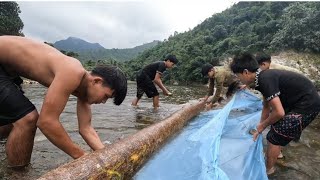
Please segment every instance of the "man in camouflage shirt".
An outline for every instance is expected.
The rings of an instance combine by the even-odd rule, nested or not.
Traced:
[[[207,95],[204,98],[206,102],[209,99],[209,103],[207,105],[207,109],[211,109],[213,107],[218,105],[219,101],[221,101],[223,95],[224,87],[229,87],[228,92],[229,92],[231,86],[234,86],[239,84],[236,77],[232,74],[230,69],[226,66],[214,66],[210,64],[207,64],[203,65],[202,70],[201,72],[203,76],[208,76],[209,78],[209,86]],[[212,96],[212,100],[208,98],[213,95],[214,89],[215,88],[216,88],[216,90],[213,97]]]

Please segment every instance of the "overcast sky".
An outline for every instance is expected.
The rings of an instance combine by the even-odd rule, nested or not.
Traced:
[[[154,40],[162,40],[166,39],[175,32],[185,32],[199,24],[216,13],[222,12],[236,2],[235,0],[126,0],[117,0],[112,1],[98,1],[94,2],[88,1],[71,1],[67,2],[59,1],[44,2],[38,1],[28,1],[18,2],[21,10],[20,17],[24,24],[23,33],[28,37],[39,40],[53,43],[59,40],[65,39],[71,36],[80,38],[91,43],[99,43],[106,48],[130,48],[150,42]]]

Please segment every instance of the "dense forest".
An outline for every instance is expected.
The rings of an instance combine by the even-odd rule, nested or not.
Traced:
[[[177,81],[181,83],[200,82],[202,79],[200,73],[200,69],[203,63],[209,62],[215,65],[221,64],[221,61],[241,51],[248,51],[254,53],[258,51],[264,51],[272,53],[290,49],[300,52],[305,52],[320,53],[320,2],[239,2],[230,8],[207,19],[190,31],[182,33],[176,33],[157,46],[151,49],[146,51],[126,65],[126,72],[128,72],[128,77],[133,80],[137,70],[143,66],[153,61],[160,60],[167,54],[171,53],[176,55],[180,61],[179,65],[167,74],[164,79],[173,82]]]
[[[145,65],[154,61],[161,60],[168,54],[175,54],[180,61],[179,65],[163,75],[164,81],[184,83],[186,84],[203,81],[200,72],[201,66],[207,62],[217,65],[227,58],[241,51],[248,51],[254,53],[260,51],[264,51],[268,53],[273,53],[288,50],[293,50],[299,52],[320,54],[320,2],[240,2],[222,12],[215,14],[205,20],[200,24],[191,30],[181,33],[176,32],[165,40],[159,43],[153,48],[146,50],[135,58],[125,63],[117,61],[113,59],[103,59],[96,62],[90,59],[83,62],[84,66],[89,70],[98,63],[103,63],[112,64],[118,66],[124,70],[130,80],[134,80],[136,72]],[[0,2],[0,35],[8,34],[15,35],[23,35],[22,31],[23,23],[19,17],[20,10],[18,4],[14,2]],[[78,53],[66,52],[62,52],[68,55],[77,57]]]

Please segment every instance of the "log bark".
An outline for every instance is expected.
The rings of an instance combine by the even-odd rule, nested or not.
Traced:
[[[53,170],[40,177],[39,180],[70,180],[89,179],[93,180],[112,179],[131,179],[135,174],[149,158],[157,150],[172,136],[183,128],[188,121],[201,112],[204,108],[205,104],[201,101],[194,104],[190,104],[186,105],[166,119],[141,130],[134,134],[116,142],[101,150],[99,150],[72,161]]]

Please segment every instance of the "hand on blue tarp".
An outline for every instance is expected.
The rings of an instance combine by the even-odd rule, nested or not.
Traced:
[[[256,141],[259,135],[260,134],[264,131],[266,127],[265,126],[264,124],[260,122],[257,126],[257,130],[253,135],[253,140]]]

